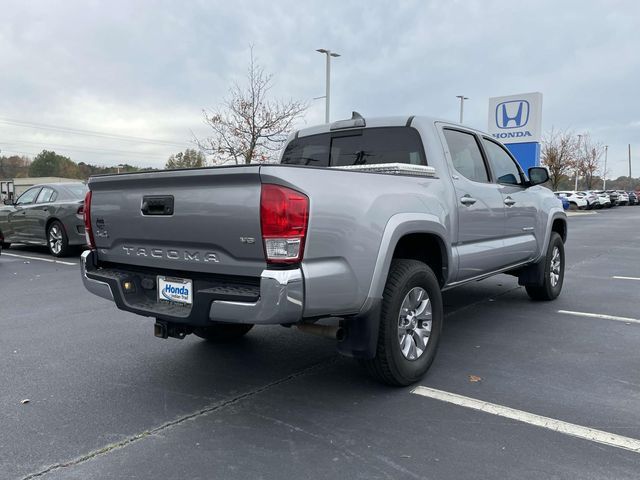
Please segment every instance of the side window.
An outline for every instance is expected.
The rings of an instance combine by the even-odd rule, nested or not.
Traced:
[[[37,198],[36,203],[40,204],[41,203],[47,203],[52,201],[52,197],[54,196],[55,192],[52,188],[46,187],[44,187],[40,192]]]
[[[34,202],[40,190],[40,187],[36,187],[28,190],[23,193],[18,199],[16,203],[18,205],[25,205],[30,204]]]
[[[489,182],[489,177],[477,140],[473,134],[463,132],[455,130],[445,129],[444,135],[447,142],[455,170],[466,178],[473,181],[480,182]]]
[[[483,144],[490,163],[498,183],[516,185],[523,185],[523,180],[520,169],[518,166],[502,146],[490,140],[483,138]]]

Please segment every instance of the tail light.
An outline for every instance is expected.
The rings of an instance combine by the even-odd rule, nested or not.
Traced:
[[[299,192],[283,186],[271,184],[263,184],[261,192],[261,205],[260,209],[262,234],[267,262],[277,264],[287,264],[300,262],[303,256],[307,230],[309,206],[309,197]]]
[[[91,225],[91,206],[92,192],[88,191],[86,194],[83,209],[83,215],[85,230],[86,241],[88,246],[92,249],[95,249],[95,243]],[[78,208],[78,213],[80,210]]]

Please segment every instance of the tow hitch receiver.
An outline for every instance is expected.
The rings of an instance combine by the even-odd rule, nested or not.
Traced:
[[[187,335],[192,333],[193,329],[189,326],[179,325],[173,324],[169,322],[161,321],[157,320],[154,326],[154,336],[158,338],[166,339],[169,337],[181,339],[184,339]]]

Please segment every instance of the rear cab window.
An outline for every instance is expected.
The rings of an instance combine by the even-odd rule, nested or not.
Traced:
[[[417,130],[411,127],[375,127],[356,130],[346,130],[307,136],[294,139],[287,145],[282,158],[281,164],[324,167],[374,164],[401,163],[417,165],[427,165],[421,138]]]

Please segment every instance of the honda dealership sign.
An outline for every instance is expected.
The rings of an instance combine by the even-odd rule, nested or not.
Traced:
[[[539,164],[539,158],[541,135],[542,94],[538,92],[500,97],[489,98],[488,130],[491,135],[505,144],[525,169]]]

